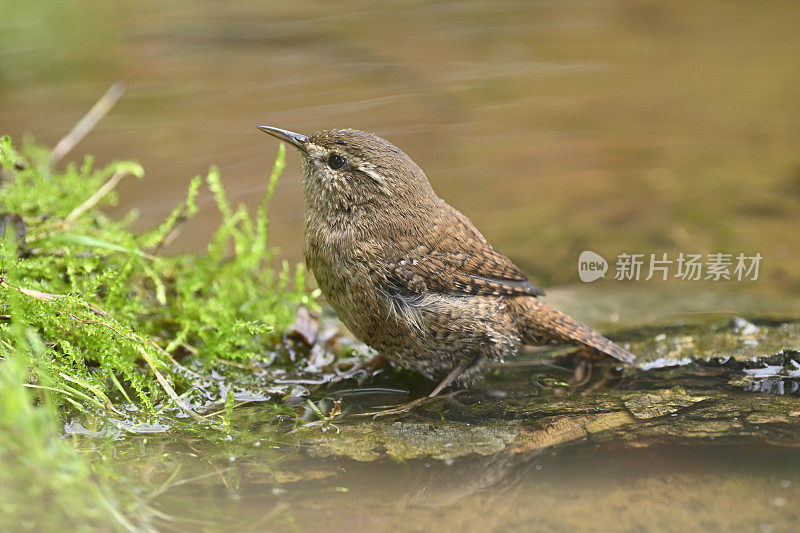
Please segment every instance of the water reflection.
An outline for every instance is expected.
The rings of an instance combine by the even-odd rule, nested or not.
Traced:
[[[400,462],[384,460],[365,462],[339,457],[316,458],[303,448],[270,449],[270,441],[249,441],[249,446],[232,446],[227,458],[197,443],[166,447],[142,441],[138,450],[120,446],[118,460],[140,486],[156,486],[148,503],[155,511],[154,525],[165,531],[223,527],[231,531],[261,529],[416,531],[434,528],[445,531],[542,530],[696,529],[699,519],[704,528],[719,530],[757,529],[763,524],[772,524],[776,531],[790,531],[797,516],[790,503],[800,496],[800,456],[795,448],[778,448],[747,444],[698,446],[660,444],[632,447],[597,443],[590,440],[573,446],[545,448],[520,454],[506,451],[486,457],[470,456],[447,461],[425,458]]]

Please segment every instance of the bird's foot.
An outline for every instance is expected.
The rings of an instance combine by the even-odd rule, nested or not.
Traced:
[[[575,360],[575,365],[572,378],[569,381],[570,388],[575,389],[580,389],[589,383],[592,380],[593,364],[592,360],[584,357],[576,353]]]
[[[378,407],[378,411],[359,413],[351,416],[364,417],[371,417],[374,419],[390,416],[407,414],[419,407],[442,400],[448,399],[464,391],[460,390],[443,395],[431,396],[425,396],[404,404],[393,406],[384,406]]]
[[[574,368],[573,375],[569,381],[569,386],[572,391],[579,391],[584,395],[595,391],[605,386],[614,380],[618,375],[610,364],[608,359],[604,357],[598,357],[602,355],[591,348],[581,347],[571,354],[574,362]]]
[[[364,413],[357,416],[372,416],[373,419],[381,417],[408,413],[419,406],[436,401],[441,398],[448,398],[461,391],[456,391],[447,395],[439,396],[442,391],[453,383],[461,374],[465,369],[471,366],[472,362],[466,362],[458,365],[450,371],[447,375],[427,397],[420,398],[411,402],[385,410],[368,413]]]

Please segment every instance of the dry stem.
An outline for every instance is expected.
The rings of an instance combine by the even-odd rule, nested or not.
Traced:
[[[51,164],[55,165],[81,141],[111,109],[123,94],[125,89],[121,82],[115,82],[108,90],[95,104],[89,111],[73,128],[66,136],[59,141],[51,153]]]

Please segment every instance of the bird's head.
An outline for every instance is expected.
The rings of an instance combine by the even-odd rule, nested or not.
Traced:
[[[261,130],[290,144],[299,150],[302,156],[303,184],[307,209],[335,210],[347,213],[366,215],[382,213],[389,215],[412,211],[415,207],[423,207],[429,202],[435,201],[436,197],[424,173],[409,156],[389,142],[371,133],[354,129],[324,130],[308,136],[273,127],[261,126]]]

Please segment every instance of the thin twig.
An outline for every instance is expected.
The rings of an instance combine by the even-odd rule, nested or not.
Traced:
[[[59,141],[51,153],[51,164],[55,165],[81,141],[96,125],[102,117],[106,115],[124,93],[124,84],[120,82],[115,82],[108,90],[95,104],[89,111],[73,128],[66,136]]]
[[[16,289],[23,294],[37,299],[44,302],[48,302],[54,300],[63,296],[63,295],[49,293],[20,287],[16,287],[7,282],[4,278],[0,277],[0,286],[4,285]],[[87,301],[86,303],[90,310],[99,315],[113,320],[112,316],[98,306]],[[7,314],[8,319],[12,317]]]
[[[90,325],[100,325],[104,326],[113,331],[118,335],[123,338],[131,340],[129,337],[112,326],[104,322],[99,320],[87,319],[82,319],[71,313],[67,312],[64,313],[74,321],[78,323]]]
[[[219,358],[217,362],[224,365],[242,369],[247,370],[251,369],[253,367],[232,361]]]
[[[178,236],[181,232],[181,227],[175,227],[162,239],[157,243],[152,252],[152,255],[158,255],[158,254],[162,247],[169,246]]]
[[[161,347],[154,341],[151,340],[151,345],[156,349],[163,355],[168,358],[171,363],[177,367],[182,371],[198,379],[204,380],[209,379],[205,376],[203,376],[198,373],[191,370],[182,365],[168,352]]]
[[[116,521],[127,531],[133,533],[140,530],[123,515],[115,505],[111,503],[104,493],[101,491],[101,496],[100,500]]]
[[[88,210],[95,206],[104,196],[114,189],[124,176],[128,174],[128,170],[117,170],[106,183],[105,183],[85,201],[68,214],[64,221],[64,226],[69,226],[75,220]]]
[[[17,289],[23,294],[37,299],[44,302],[48,302],[53,300],[59,297],[60,295],[51,294],[35,290],[18,287]],[[9,285],[4,280],[0,280],[0,283]]]
[[[227,467],[221,470],[216,467],[214,472],[207,472],[203,474],[198,475],[191,478],[183,479],[175,482],[169,487],[172,488],[177,487],[177,486],[193,482],[210,477],[229,471],[233,469],[233,467]]]
[[[233,410],[240,407],[254,402],[254,400],[246,400],[238,403],[233,406]],[[227,408],[210,413],[207,413],[206,416],[208,417],[212,417],[217,416],[226,412]]]
[[[153,372],[157,380],[170,398],[174,401],[176,405],[194,419],[199,422],[207,423],[208,421],[205,417],[201,416],[188,406],[177,394],[161,373],[158,370],[154,362],[150,356],[142,347],[137,345],[136,347],[139,352]]]
[[[167,479],[147,497],[147,500],[151,501],[162,494],[166,492],[170,487],[181,470],[180,462],[177,466]]]
[[[153,515],[162,520],[169,522],[175,521],[176,517],[159,510],[149,505],[142,505],[142,508],[148,513]]]

